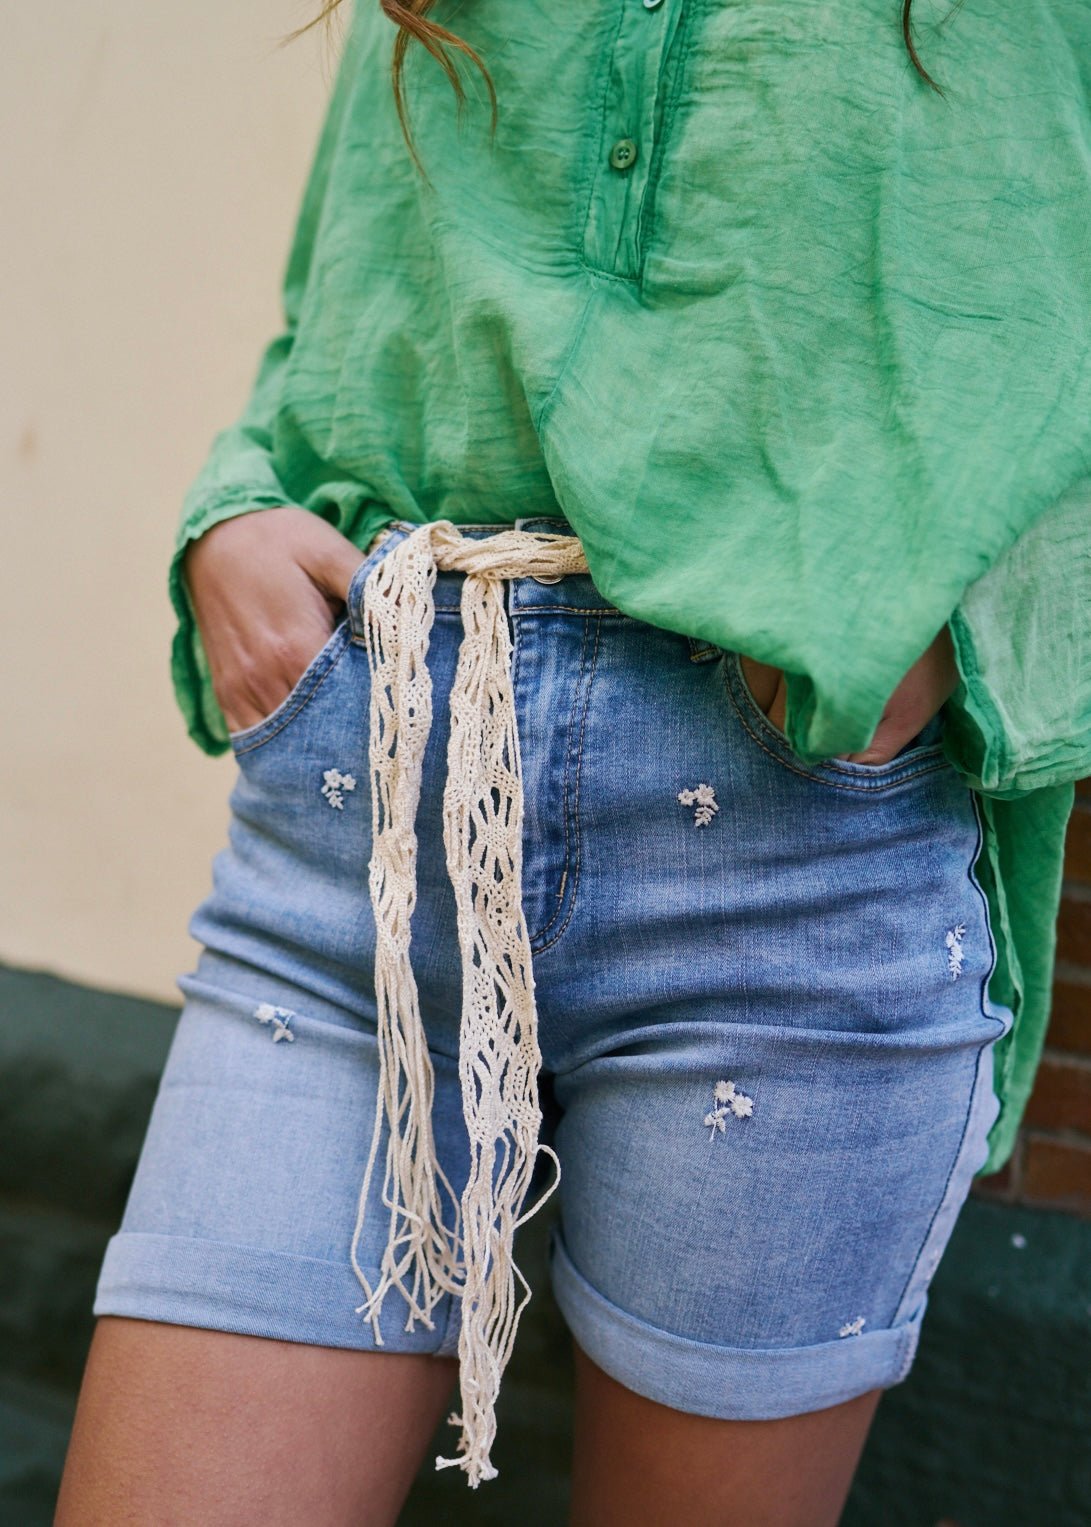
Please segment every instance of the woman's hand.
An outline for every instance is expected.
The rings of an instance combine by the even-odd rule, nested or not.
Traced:
[[[949,627],[945,624],[929,647],[907,672],[889,699],[870,745],[862,752],[838,755],[841,759],[867,764],[881,764],[889,761],[922,730],[954,691],[959,677]],[[740,665],[749,688],[759,706],[774,726],[784,731],[786,687],[783,671],[778,667],[758,662],[740,653]]]
[[[230,731],[239,731],[263,719],[287,696],[343,615],[348,586],[363,555],[351,541],[319,517],[303,508],[286,507],[249,511],[216,524],[188,547],[183,560],[184,576],[209,664],[211,683]]]

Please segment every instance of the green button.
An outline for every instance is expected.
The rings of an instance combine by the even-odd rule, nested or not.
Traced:
[[[612,167],[619,170],[625,170],[631,167],[637,157],[637,146],[633,139],[623,138],[615,142],[610,152],[609,161]]]

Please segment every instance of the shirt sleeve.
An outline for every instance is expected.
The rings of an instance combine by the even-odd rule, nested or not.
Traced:
[[[229,747],[228,727],[210,682],[207,659],[182,571],[185,549],[215,524],[245,512],[294,504],[277,474],[274,447],[274,433],[285,374],[289,364],[317,231],[323,214],[330,169],[350,89],[352,40],[350,33],[343,53],[305,188],[281,285],[282,329],[265,347],[245,408],[235,422],[215,435],[207,459],[184,497],[168,574],[168,591],[177,621],[171,648],[171,674],[175,695],[190,737],[209,755],[223,754]]]
[[[1081,479],[1015,541],[987,573],[970,585],[949,620],[961,679],[947,706],[947,755],[976,789],[1011,800],[1038,789],[1067,784],[1091,774],[1091,479]]]

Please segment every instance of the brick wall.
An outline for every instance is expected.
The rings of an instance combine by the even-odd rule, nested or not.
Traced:
[[[996,1199],[1067,1210],[1091,1218],[1091,780],[1080,781],[1067,835],[1063,895],[1058,924],[1057,966],[1051,1022],[1036,1083],[1012,1158],[1003,1171],[978,1181],[974,1192]]]

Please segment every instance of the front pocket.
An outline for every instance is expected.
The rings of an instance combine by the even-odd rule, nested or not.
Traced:
[[[346,594],[346,612],[285,697],[267,716],[245,728],[227,733],[235,756],[252,751],[283,732],[303,710],[336,666],[353,638],[354,613],[361,608],[365,581],[374,567],[394,544],[414,527],[394,521],[377,534],[366,554],[353,572]]]
[[[229,733],[229,740],[236,755],[249,751],[265,742],[288,726],[305,706],[342,655],[349,640],[348,620],[346,616],[337,625],[325,643],[310,661],[302,674],[282,701],[265,717],[248,727]]]
[[[898,785],[924,774],[952,767],[944,756],[942,741],[943,727],[942,710],[934,717],[890,759],[881,763],[869,763],[831,758],[808,764],[794,751],[786,734],[772,723],[758,704],[745,679],[738,650],[722,649],[724,686],[741,726],[756,747],[790,771],[807,776],[823,784],[851,790],[871,790]]]

